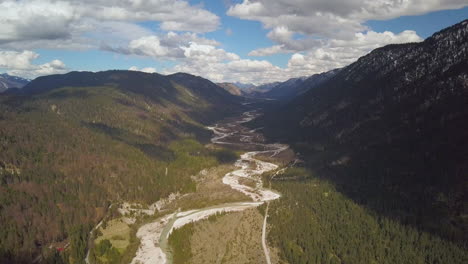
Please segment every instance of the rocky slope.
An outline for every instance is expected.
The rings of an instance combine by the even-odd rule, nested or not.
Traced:
[[[436,33],[421,43],[390,45],[375,50],[343,69],[333,77],[294,99],[286,106],[267,115],[256,124],[265,126],[270,138],[285,140],[294,145],[308,163],[319,175],[328,177],[341,186],[342,190],[355,200],[382,214],[457,241],[467,240],[467,185],[466,176],[468,172],[468,126],[466,122],[468,115],[468,19],[460,23]]]

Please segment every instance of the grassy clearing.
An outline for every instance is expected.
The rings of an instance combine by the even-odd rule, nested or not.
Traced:
[[[129,244],[130,240],[130,233],[131,229],[128,224],[124,223],[121,219],[114,219],[107,222],[106,228],[100,227],[99,230],[103,235],[95,239],[95,244],[99,243],[103,240],[107,239],[111,242],[112,246],[118,249],[122,253],[126,249]]]
[[[171,236],[174,252],[174,260],[178,260],[183,261],[178,263],[249,263],[263,263],[265,260],[263,251],[261,245],[261,234],[263,218],[257,209],[253,208],[241,212],[224,214],[212,217],[208,219],[190,224],[174,232]],[[272,256],[276,263],[277,256]],[[183,244],[183,249],[179,246]]]
[[[127,263],[132,257],[135,248],[138,244],[135,237],[135,229],[123,222],[121,218],[119,218],[103,222],[100,228],[96,231],[97,237],[94,241],[94,246],[90,252],[90,258],[92,259],[92,263]]]

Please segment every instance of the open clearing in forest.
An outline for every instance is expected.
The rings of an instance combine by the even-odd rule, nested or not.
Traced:
[[[121,252],[125,250],[129,244],[130,240],[130,232],[131,230],[129,226],[120,219],[113,219],[107,223],[105,230],[102,226],[98,230],[103,234],[95,240],[95,244],[97,244],[103,240],[107,239],[111,242],[112,246],[116,248]]]
[[[263,263],[265,259],[261,245],[261,234],[263,218],[256,208],[252,208],[244,211],[222,215],[213,220],[204,220],[194,224],[194,233],[190,238],[190,242],[192,254],[191,262],[195,264],[208,263]]]

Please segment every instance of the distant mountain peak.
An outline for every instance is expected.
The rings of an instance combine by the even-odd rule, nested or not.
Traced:
[[[2,73],[4,74],[0,74],[0,93],[12,88],[22,88],[31,81],[29,80],[21,77],[9,75],[8,73]]]

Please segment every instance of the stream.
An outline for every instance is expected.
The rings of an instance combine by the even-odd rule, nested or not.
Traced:
[[[172,231],[189,223],[207,218],[212,215],[223,212],[230,212],[241,211],[250,208],[256,207],[268,202],[279,198],[280,194],[264,187],[260,175],[265,172],[277,169],[279,167],[275,164],[255,159],[256,155],[261,154],[273,157],[289,147],[281,144],[266,144],[255,142],[255,130],[249,130],[240,124],[250,121],[259,115],[254,111],[250,111],[242,114],[240,118],[226,122],[222,122],[207,128],[215,132],[211,142],[215,144],[235,144],[255,150],[242,154],[239,159],[235,162],[236,170],[229,172],[223,177],[222,182],[227,185],[251,198],[251,202],[226,203],[214,206],[192,210],[175,212],[164,216],[151,223],[143,225],[137,232],[137,237],[140,239],[141,243],[131,264],[146,263],[158,263],[165,264],[172,263],[172,256],[168,244],[168,238]],[[264,219],[262,234],[262,244],[265,254],[266,262],[270,263],[269,251],[266,245],[265,236],[267,220],[267,212]],[[255,181],[255,187],[244,185],[239,182],[240,178],[246,178]]]

